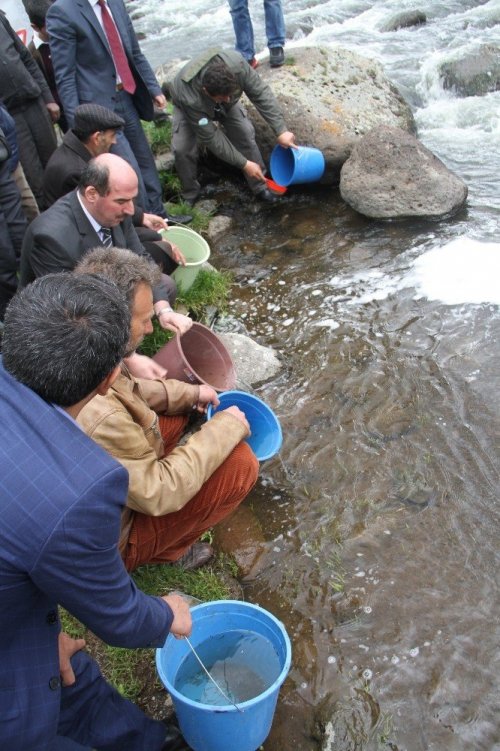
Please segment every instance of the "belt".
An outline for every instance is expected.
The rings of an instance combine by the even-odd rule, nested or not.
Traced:
[[[116,91],[122,91],[124,88],[123,84],[121,83],[117,83],[116,86]]]

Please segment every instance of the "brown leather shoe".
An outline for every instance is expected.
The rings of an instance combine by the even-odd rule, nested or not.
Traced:
[[[180,565],[185,571],[197,569],[209,562],[214,555],[214,551],[209,543],[199,542],[195,542],[175,563],[176,565]]]

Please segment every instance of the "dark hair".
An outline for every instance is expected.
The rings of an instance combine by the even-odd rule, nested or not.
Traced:
[[[47,12],[54,0],[23,0],[23,3],[30,22],[39,28],[45,27]]]
[[[110,192],[109,180],[110,176],[109,166],[95,161],[95,159],[91,159],[84,168],[80,176],[78,187],[79,192],[83,194],[86,188],[90,186],[94,187],[99,195],[104,196]]]
[[[109,248],[99,247],[87,252],[75,268],[74,273],[81,274],[98,274],[113,282],[118,288],[127,302],[131,311],[133,306],[137,285],[143,283],[154,288],[161,280],[161,271],[154,261],[126,249],[114,247]]]
[[[237,79],[228,67],[221,61],[215,61],[207,64],[203,72],[201,82],[207,93],[211,96],[216,96],[218,95],[227,96],[231,95],[239,89],[239,85]]]
[[[122,294],[113,283],[99,276],[74,274],[63,272],[40,277],[15,295],[8,306],[5,314],[2,350],[3,363],[8,372],[47,401],[63,407],[72,406],[88,396],[114,369],[126,352],[130,330],[130,313]]]

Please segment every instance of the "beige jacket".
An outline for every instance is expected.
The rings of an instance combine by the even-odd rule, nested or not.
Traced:
[[[248,434],[245,427],[235,416],[220,412],[208,421],[182,446],[178,446],[163,459],[164,449],[158,422],[158,414],[174,415],[190,412],[198,399],[199,387],[171,379],[146,380],[133,378],[125,368],[105,396],[96,396],[79,412],[78,421],[87,434],[125,466],[129,473],[129,489],[126,507],[123,512],[120,549],[126,544],[135,510],[154,517],[180,510],[200,489],[204,483],[228,456],[235,447]]]

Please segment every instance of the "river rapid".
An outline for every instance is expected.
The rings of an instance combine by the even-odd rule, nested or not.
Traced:
[[[459,215],[442,222],[381,223],[362,218],[343,204],[336,190],[292,188],[280,205],[253,212],[242,206],[233,207],[234,228],[213,251],[214,265],[233,269],[237,279],[231,311],[254,338],[280,352],[284,367],[279,376],[256,390],[279,414],[285,436],[281,455],[263,465],[259,484],[245,505],[264,551],[244,582],[246,598],[268,608],[285,622],[293,644],[292,670],[282,689],[266,751],[298,750],[491,751],[500,749],[499,451],[500,331],[500,246],[499,242],[500,92],[461,99],[442,89],[437,74],[438,63],[486,43],[500,44],[500,3],[468,0],[422,0],[417,7],[428,15],[426,25],[386,34],[378,29],[396,13],[416,7],[406,0],[285,0],[289,52],[301,44],[339,45],[378,60],[413,108],[420,140],[467,183],[470,197]],[[218,44],[233,46],[232,27],[226,1],[143,0],[129,3],[137,29],[147,34],[142,47],[154,65]],[[265,47],[261,1],[251,4],[259,51]]]

